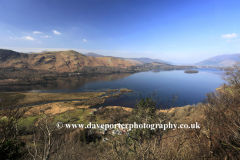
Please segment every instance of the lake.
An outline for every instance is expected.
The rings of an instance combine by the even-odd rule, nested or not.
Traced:
[[[122,95],[118,98],[115,97],[107,98],[105,102],[96,107],[103,106],[117,106],[134,107],[136,103],[136,99],[140,97],[140,93],[142,97],[146,97],[153,93],[153,90],[156,94],[155,98],[159,98],[158,102],[160,103],[167,100],[172,98],[172,96],[178,94],[178,98],[176,104],[173,106],[181,106],[191,104],[196,104],[202,102],[206,98],[205,94],[209,92],[213,91],[222,84],[226,82],[221,79],[221,75],[225,72],[220,70],[215,69],[203,68],[199,69],[193,69],[199,71],[199,73],[194,73],[190,74],[184,73],[184,70],[173,70],[169,71],[159,70],[153,70],[145,72],[141,72],[132,74],[112,74],[86,75],[71,77],[61,77],[47,84],[39,85],[17,86],[4,86],[0,87],[1,91],[19,91],[51,93],[64,93],[89,92],[94,92],[105,91],[108,89],[117,89],[126,88],[134,91],[130,93],[126,93]]]

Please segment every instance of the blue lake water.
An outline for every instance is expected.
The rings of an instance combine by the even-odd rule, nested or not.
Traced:
[[[109,98],[100,106],[106,106],[111,105],[117,106],[134,107],[136,103],[136,99],[140,97],[140,93],[142,97],[146,97],[153,93],[153,90],[157,95],[155,96],[159,98],[159,103],[163,101],[167,101],[168,97],[170,100],[174,94],[178,94],[178,98],[175,106],[179,106],[191,104],[196,104],[203,101],[206,97],[205,94],[214,90],[225,82],[225,81],[221,79],[221,75],[225,72],[220,70],[214,69],[208,69],[200,68],[202,69],[195,69],[200,71],[197,73],[190,74],[184,73],[184,70],[177,70],[167,71],[157,70],[145,72],[141,72],[133,74],[118,74],[98,75],[94,75],[74,77],[61,78],[56,81],[52,81],[52,83],[44,85],[26,86],[21,87],[19,86],[9,86],[1,89],[7,91],[19,91],[38,92],[61,93],[92,92],[105,91],[108,89],[118,89],[125,88],[133,90],[133,92],[129,93],[122,94],[119,98]]]
[[[126,93],[118,98],[112,98],[106,99],[105,103],[97,106],[108,106],[112,105],[130,107],[134,107],[136,103],[136,98],[140,98],[140,93],[142,97],[147,97],[154,92],[157,93],[156,98],[159,98],[159,103],[165,102],[173,97],[173,95],[178,95],[177,103],[173,106],[181,106],[191,104],[196,104],[203,101],[206,97],[206,93],[213,91],[225,82],[221,77],[224,72],[216,69],[196,69],[200,72],[193,74],[188,74],[184,73],[184,70],[162,71],[156,72],[157,71],[152,71],[137,73],[128,77],[114,81],[110,83],[106,82],[100,82],[88,84],[81,88],[83,90],[90,90],[106,88],[112,88],[110,89],[119,88],[127,88],[135,91],[131,93]]]

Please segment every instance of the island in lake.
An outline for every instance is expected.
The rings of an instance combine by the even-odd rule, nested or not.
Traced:
[[[184,71],[184,73],[198,73],[200,71],[196,70],[188,70]]]

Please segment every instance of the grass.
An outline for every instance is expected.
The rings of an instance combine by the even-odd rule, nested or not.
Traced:
[[[87,108],[85,109],[77,109],[72,111],[68,111],[54,116],[54,122],[60,121],[64,123],[85,124],[86,126],[89,122],[96,123],[102,123],[106,122],[104,121],[98,116],[97,116],[90,114],[91,109]],[[68,116],[70,117],[68,123]]]
[[[42,115],[38,115],[34,116],[30,116],[25,118],[22,118],[20,119],[18,124],[21,126],[25,126],[26,127],[32,125],[37,122],[38,118],[42,117]]]
[[[53,118],[52,124],[53,123],[55,123],[59,121],[63,123],[76,124],[83,124],[87,125],[89,123],[88,118],[89,120],[89,116],[93,116],[90,114],[90,110],[92,109],[77,109],[73,111],[62,112],[64,113],[56,114]],[[19,121],[19,125],[27,127],[27,126],[34,125],[37,121],[37,120],[43,116],[43,114],[40,115],[30,116],[23,118],[22,117]],[[98,121],[94,122],[97,123],[101,123]],[[70,117],[68,123],[68,116]]]
[[[60,121],[60,122],[64,123],[75,124],[84,124],[86,125],[90,123],[88,122],[100,124],[107,123],[107,122],[109,119],[107,118],[106,120],[106,114],[110,114],[110,112],[114,112],[114,109],[110,109],[108,112],[109,113],[104,113],[104,115],[93,115],[90,113],[91,109],[92,108],[82,108],[80,109],[70,110],[62,113],[56,114],[52,117],[52,123],[56,123]],[[38,120],[40,118],[44,115],[42,114],[40,115],[28,116],[19,120],[19,125],[24,126],[34,125]]]
[[[42,102],[54,101],[61,100],[66,100],[85,99],[92,99],[96,97],[102,96],[102,95],[107,93],[105,92],[91,92],[73,93],[32,93],[14,92],[3,92],[1,93],[0,94],[0,98],[6,98],[7,100],[2,103],[0,103],[0,105],[7,106],[15,106],[19,105],[32,104]]]
[[[54,122],[60,121],[64,123],[73,123],[82,122],[83,116],[83,110],[81,109],[77,109],[73,111],[68,111],[57,115],[55,116],[54,117]],[[70,122],[68,122],[68,115],[70,118],[69,117]]]
[[[64,123],[87,124],[90,122],[95,123],[101,124],[104,123],[109,123],[111,120],[116,119],[121,115],[118,114],[129,114],[123,119],[125,119],[131,115],[131,109],[127,110],[128,108],[127,109],[119,107],[107,107],[105,112],[101,114],[97,115],[94,115],[90,114],[91,108],[79,108],[73,107],[76,109],[67,110],[63,110],[62,108],[62,113],[55,112],[55,110],[53,110],[55,102],[51,104],[49,104],[52,111],[51,114],[53,124],[59,121],[60,121]],[[186,123],[190,120],[196,119],[197,117],[199,118],[203,113],[198,110],[196,110],[196,107],[189,105],[186,106],[173,108],[169,111],[167,113],[168,121],[178,123],[182,122]],[[28,111],[30,111],[30,109],[37,109],[37,110],[31,113],[31,112],[26,112],[24,113],[28,113],[20,119],[21,125],[25,126],[32,125],[37,122],[38,118],[39,118],[43,115],[39,111],[39,109],[44,109],[46,114],[48,110],[45,110],[49,107],[46,106],[45,109],[43,108],[32,107],[28,108]],[[74,106],[74,102],[61,102],[61,108],[72,107]],[[159,115],[161,111],[160,110]],[[116,111],[119,110],[118,112]]]
[[[8,106],[12,106],[18,103],[20,103],[18,102],[26,97],[27,96],[23,93],[15,92],[0,92],[0,98],[6,98],[6,101],[5,101],[1,103],[0,102],[0,107]]]
[[[108,107],[105,111],[96,115],[90,114],[91,108],[77,108],[53,115],[48,122],[54,125],[59,121],[64,123],[73,124],[83,124],[86,126],[90,122],[99,124],[104,123],[116,123],[112,120],[114,119],[118,122],[120,122],[120,118],[123,118],[123,123],[130,117],[132,116],[131,111],[126,108],[116,107]],[[109,139],[107,142],[99,141],[93,143],[94,147],[90,144],[82,144],[77,147],[84,145],[84,155],[87,155],[92,149],[99,154],[104,156],[108,155],[112,158],[120,159],[115,155],[114,150],[111,150],[112,145],[111,142],[117,142],[117,148],[123,151],[123,152],[127,152],[129,150],[118,144],[125,144],[124,136],[105,136]],[[169,129],[164,132],[164,136],[167,137],[169,136],[170,138],[162,141],[161,146],[157,146],[160,151],[161,149],[162,154],[166,155],[170,154],[173,158],[178,156],[181,159],[191,159],[188,150],[190,148],[180,150],[179,155],[175,155],[177,151],[178,142],[184,141],[184,137],[191,137],[186,133],[184,133],[183,137],[179,136],[178,137],[174,137],[177,131],[173,131]],[[167,113],[169,117],[168,121],[174,121],[178,123],[188,123],[192,121],[197,115],[202,113],[198,109],[198,107],[187,105],[187,106],[175,108]],[[45,115],[36,115],[32,114],[25,118],[20,118],[19,125],[27,127],[33,125],[41,119]],[[76,134],[81,135],[84,130],[79,131],[72,129],[64,130],[64,135],[73,141],[74,141],[74,135]],[[20,138],[27,139],[27,145],[34,147],[32,141],[33,135],[25,135]],[[191,145],[197,143],[194,141],[187,141],[183,146]],[[73,106],[73,103],[68,102],[62,106],[67,107],[68,105]],[[40,141],[36,143],[38,147],[44,147]],[[129,158],[135,159],[135,155],[134,153],[128,153],[131,154]],[[147,147],[148,142],[144,142],[142,147]],[[164,148],[160,148],[165,145],[167,149],[166,153],[164,152]],[[138,146],[137,150],[140,152],[136,154],[140,154],[142,150]],[[128,144],[129,147],[133,147],[135,144]],[[68,148],[71,148],[73,144],[69,144]],[[68,116],[70,117],[70,121],[68,123]],[[189,119],[185,119],[185,117],[189,117]],[[170,152],[169,149],[174,149]],[[66,142],[70,141],[65,139]]]
[[[65,123],[87,124],[90,122],[97,123],[101,123],[106,122],[102,120],[102,119],[90,114],[91,108],[78,108],[73,104],[77,103],[73,101],[68,101],[66,102],[58,102],[46,104],[41,104],[29,107],[25,107],[19,108],[19,112],[24,113],[23,117],[19,121],[19,126],[27,127],[28,126],[33,125],[39,120],[40,120],[43,115],[43,111],[51,117],[49,122],[55,123],[58,121]],[[14,102],[15,106],[17,105],[26,104],[36,103],[40,101],[68,100],[81,99],[94,99],[97,97],[101,96],[107,92],[95,92],[73,93],[33,93],[11,92],[6,92],[4,93],[0,93],[1,96],[7,99],[7,101],[3,103],[3,106],[11,106],[8,104]],[[0,111],[0,118],[4,119],[5,112]],[[60,111],[57,110],[62,110],[62,114]],[[87,105],[82,107],[88,107]]]
[[[53,122],[55,123],[59,121],[63,122],[64,123],[85,124],[85,125],[89,123],[89,122],[101,124],[103,123],[107,123],[112,120],[111,119],[110,117],[115,118],[117,118],[118,114],[125,114],[129,113],[128,117],[129,116],[131,115],[131,111],[132,110],[128,111],[121,109],[119,113],[117,112],[117,108],[107,108],[107,110],[102,114],[98,115],[94,115],[90,114],[91,108],[78,108],[80,109],[76,109],[67,111],[60,113],[55,114],[53,117]],[[168,119],[169,121],[177,123],[186,123],[190,120],[196,119],[196,117],[200,117],[203,113],[199,113],[201,111],[192,106],[188,105],[187,106],[175,108],[167,113]],[[28,122],[24,122],[24,124],[31,124],[37,121],[35,119],[40,117],[40,115],[36,115],[38,116],[28,116],[25,121],[30,121]]]
[[[104,94],[106,94],[106,92],[83,92],[81,93],[22,93],[27,96],[18,104],[26,104],[40,102],[54,101],[61,100],[67,100],[84,99],[90,99],[101,96]]]

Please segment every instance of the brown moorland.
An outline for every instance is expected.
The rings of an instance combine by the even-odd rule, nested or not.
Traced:
[[[22,68],[22,67],[31,69],[42,70],[54,71],[61,72],[73,72],[77,70],[80,70],[85,66],[93,67],[98,66],[115,67],[122,68],[126,68],[131,66],[135,66],[136,65],[130,62],[119,58],[109,57],[96,57],[86,56],[78,52],[72,50],[64,51],[49,51],[41,53],[33,53],[29,54],[23,53],[19,53],[14,51],[2,49],[0,49],[0,68],[13,67],[18,68]]]

